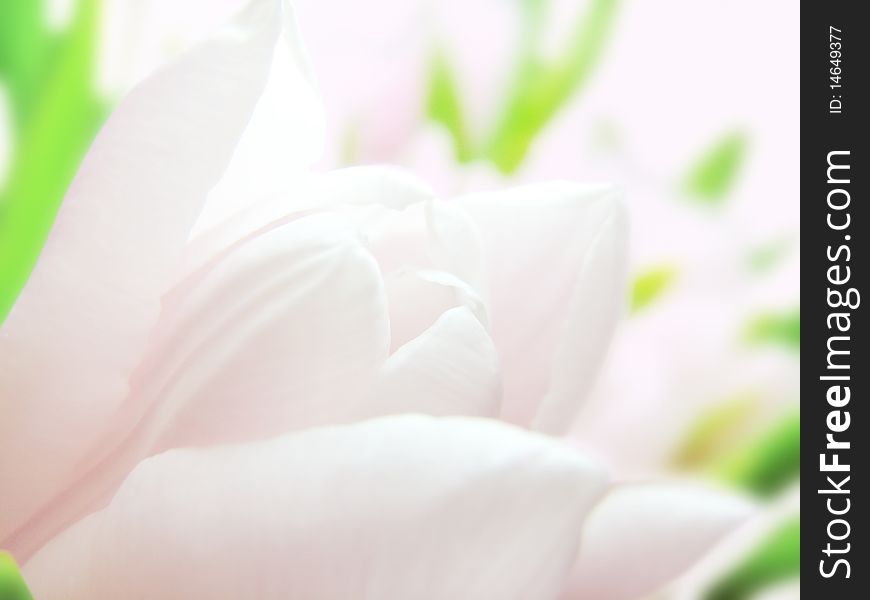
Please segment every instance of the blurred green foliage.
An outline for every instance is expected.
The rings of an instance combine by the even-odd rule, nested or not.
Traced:
[[[464,121],[461,100],[453,70],[443,53],[437,52],[430,68],[427,113],[430,119],[444,126],[451,135],[457,159],[462,163],[477,159],[490,161],[501,173],[514,173],[522,163],[534,139],[566,103],[582,89],[599,63],[604,49],[611,36],[618,12],[619,0],[590,0],[589,7],[574,24],[567,46],[554,59],[543,55],[542,25],[550,7],[550,0],[523,0],[523,32],[514,69],[514,80],[502,107],[493,107],[499,116],[489,136],[482,140],[472,140],[467,125]]]
[[[670,463],[679,469],[701,470],[720,459],[741,442],[748,423],[757,412],[761,398],[752,394],[742,394],[724,401],[701,414],[697,421],[689,426],[683,440],[676,448]]]
[[[33,600],[13,558],[6,552],[0,550],[0,600]]]
[[[449,133],[453,143],[455,158],[460,163],[468,162],[474,158],[474,151],[469,135],[467,124],[463,115],[456,77],[445,54],[438,51],[434,56],[431,64],[429,78],[429,87],[427,99],[427,113],[431,119],[443,125]]]
[[[772,344],[784,347],[796,352],[800,352],[800,308],[796,307],[792,310],[777,313],[769,312],[760,314],[750,320],[746,328],[745,336],[748,342],[754,344]]]
[[[677,277],[678,271],[674,265],[659,265],[643,271],[637,275],[632,285],[630,296],[630,312],[635,313],[655,302],[668,288],[672,286]]]
[[[769,429],[722,460],[714,469],[721,478],[735,486],[749,491],[761,497],[773,497],[800,477],[800,412],[796,411],[776,423]]]
[[[730,572],[717,582],[705,596],[703,600],[748,600],[764,589],[772,585],[796,579],[800,572],[800,518],[796,515],[781,524],[765,538]]]
[[[504,111],[487,146],[487,155],[498,169],[504,173],[512,173],[520,166],[536,136],[566,102],[586,84],[601,58],[606,42],[610,39],[618,10],[618,0],[592,0],[587,11],[575,24],[570,35],[567,48],[554,60],[543,57],[541,51],[540,28],[536,26],[539,20],[533,16],[525,21],[529,24],[528,43],[524,44],[525,51],[521,56],[513,91],[509,93]],[[543,2],[536,2],[534,6],[547,5]]]
[[[42,17],[44,3],[37,1],[3,3],[0,21],[0,76],[7,82],[10,101],[16,124],[21,124],[29,111],[29,106],[37,96],[37,91],[40,85],[39,75],[50,52],[52,40],[45,30]]]
[[[737,180],[740,171],[746,159],[748,140],[742,132],[734,132],[726,135],[712,145],[690,169],[685,179],[685,190],[689,197],[701,204],[712,205],[718,205],[724,202],[727,198]]]
[[[746,490],[757,496],[765,498],[773,497],[798,479],[800,474],[800,415],[798,410],[786,415],[752,438],[746,438],[763,399],[755,395],[747,394],[738,396],[721,403],[704,413],[689,427],[683,441],[677,446],[670,463],[680,469],[706,472],[734,487]]]
[[[96,51],[100,6],[98,0],[78,0],[71,21],[65,31],[51,31],[45,22],[45,1],[29,0],[21,2],[4,2],[0,8],[0,81],[10,97],[14,137],[14,148],[7,178],[0,192],[0,324],[8,313],[35,263],[61,201],[83,155],[107,112],[106,106],[97,96],[94,90]]]

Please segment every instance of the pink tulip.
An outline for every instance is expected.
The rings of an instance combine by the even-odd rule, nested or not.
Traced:
[[[322,146],[323,120],[296,47],[289,7],[278,0],[258,0],[229,27],[140,84],[118,107],[93,145],[70,190],[36,269],[0,333],[0,545],[15,554],[36,597],[43,600],[143,598],[456,599],[611,599],[643,597],[680,573],[747,513],[742,500],[685,486],[609,484],[603,470],[565,441],[546,435],[566,431],[591,384],[619,314],[623,294],[625,226],[617,191],[612,186],[550,183],[441,202],[411,176],[386,168],[356,168],[315,176],[304,173]]]

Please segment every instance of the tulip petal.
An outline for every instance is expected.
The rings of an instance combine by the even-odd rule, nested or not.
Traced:
[[[263,439],[308,426],[348,421],[362,416],[359,405],[388,355],[390,337],[386,299],[378,267],[350,225],[331,215],[319,214],[281,224],[241,240],[166,296],[164,309],[144,358],[132,380],[132,392],[84,461],[93,466],[19,530],[8,545],[22,559],[63,527],[104,505],[129,471],[143,458],[173,447],[206,445]]]
[[[386,280],[390,304],[393,350],[422,333],[447,309],[463,304],[471,306],[482,322],[486,322],[481,242],[476,226],[467,214],[448,203],[437,201],[432,191],[414,177],[401,170],[387,167],[354,167],[296,180],[288,191],[268,194],[254,202],[250,207],[194,239],[181,271],[187,273],[196,270],[242,238],[281,222],[322,211],[334,211],[358,228],[369,249],[375,257]]]
[[[447,311],[460,305],[468,308],[480,324],[488,328],[488,316],[484,302],[473,287],[452,274],[442,271],[418,270],[403,269],[387,276],[385,282],[389,306],[391,337],[391,347],[394,351],[420,335],[439,319]]]
[[[311,430],[258,443],[198,450],[174,450],[145,461],[131,474],[108,508],[82,521],[50,543],[24,567],[23,574],[37,597],[44,600],[137,597],[172,599],[302,598],[314,600],[438,598],[543,600],[556,597],[575,557],[583,519],[604,488],[603,474],[567,445],[493,421],[399,416],[345,426]]]
[[[141,84],[121,102],[96,139],[68,193],[34,273],[0,332],[0,475],[4,489],[0,499],[0,544],[50,497],[79,475],[79,464],[98,432],[106,428],[127,394],[129,377],[141,356],[160,311],[160,298],[170,283],[182,249],[209,190],[221,176],[265,86],[275,45],[281,32],[280,1],[257,1],[228,28]]]
[[[347,209],[347,216],[377,236],[379,223],[410,208],[422,219],[422,206],[434,200],[434,193],[415,177],[400,169],[382,166],[367,166],[346,168],[319,174],[288,178],[285,182],[251,197],[245,209],[194,237],[186,253],[182,275],[194,270],[237,241],[278,221],[318,211]],[[415,225],[425,241],[427,228]]]
[[[332,214],[315,214],[269,229],[232,248],[203,273],[194,276],[168,296],[156,339],[136,377],[133,401],[158,402],[161,414],[152,416],[162,434],[151,450],[158,451],[181,445],[202,445],[258,439],[305,427],[349,419],[349,409],[370,385],[388,354],[390,340],[386,297],[378,266],[352,227]]]
[[[305,171],[321,156],[324,146],[326,123],[321,103],[307,69],[307,62],[298,44],[290,3],[286,2],[278,18],[282,19],[284,43],[275,43],[268,79],[248,123],[234,150],[232,158],[218,183],[209,191],[208,200],[195,225],[193,233],[201,232],[243,210],[262,194],[286,189],[288,184]]]
[[[532,425],[534,429],[553,433],[567,431],[584,398],[592,387],[605,357],[618,320],[623,313],[624,305],[627,262],[625,243],[625,221],[622,214],[616,214],[606,221],[587,250],[581,271],[575,282],[569,315],[564,325],[565,329],[554,356],[549,389],[536,414]]]
[[[469,213],[481,231],[486,266],[493,337],[500,354],[505,374],[505,394],[502,417],[511,422],[550,432],[567,430],[580,403],[591,386],[624,303],[623,284],[625,277],[625,221],[617,190],[610,186],[582,186],[565,183],[529,185],[504,192],[469,195],[455,203]]]
[[[468,307],[457,307],[447,311],[426,331],[394,352],[385,364],[368,401],[362,407],[369,411],[376,409],[382,414],[395,414],[414,411],[437,416],[462,415],[496,418],[499,412],[501,393],[501,378],[496,350],[486,330]]]
[[[569,586],[563,600],[578,600],[592,598],[599,600],[627,600],[645,597],[673,579],[701,558],[704,553],[748,516],[751,511],[747,502],[729,495],[685,486],[643,485],[627,485],[614,488],[596,507],[590,515],[585,526],[579,559],[571,576]]]
[[[385,165],[373,165],[343,168],[315,176],[316,192],[320,202],[339,203],[363,206],[368,205],[381,205],[385,207],[400,210],[421,202],[431,201],[434,197],[434,193],[427,185],[409,172],[396,167]]]
[[[482,290],[483,273],[481,244],[476,226],[467,216],[446,203],[434,201],[416,204],[399,211],[387,211],[370,221],[364,228],[364,233],[385,277],[389,299],[393,350],[424,332],[445,310],[463,305],[470,307],[484,325],[488,325],[488,316]]]
[[[451,273],[473,287],[481,288],[483,283],[482,244],[476,225],[464,212],[455,209],[451,203],[433,200],[405,207],[401,210],[384,211],[378,218],[372,219],[365,228],[372,250],[385,274],[405,269],[436,269]]]

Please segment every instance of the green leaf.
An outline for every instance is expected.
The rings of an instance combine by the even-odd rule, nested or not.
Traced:
[[[470,161],[473,157],[473,151],[463,113],[455,76],[444,52],[436,52],[431,64],[429,76],[429,88],[427,98],[427,113],[430,119],[443,125],[450,134],[453,143],[456,160],[461,163]]]
[[[738,445],[746,429],[748,423],[756,413],[761,399],[754,395],[741,395],[722,402],[702,414],[695,423],[690,426],[687,434],[676,450],[671,460],[673,465],[681,469],[702,469],[709,466],[716,460],[727,454],[729,449]]]
[[[713,586],[704,596],[704,600],[747,600],[753,597],[764,588],[798,578],[800,573],[800,517],[795,516],[780,525],[753,550],[729,573]]]
[[[35,263],[60,203],[81,159],[106,113],[105,108],[93,92],[95,49],[98,33],[98,0],[80,0],[69,29],[56,45],[47,71],[40,79],[38,91],[33,93],[30,112],[19,134],[9,170],[6,186],[0,192],[0,324],[6,316]]]
[[[630,300],[630,311],[635,313],[653,303],[674,283],[678,272],[675,266],[669,265],[660,265],[641,272],[635,279],[632,286]]]
[[[0,600],[34,600],[27,587],[12,556],[4,551],[0,550]]]
[[[501,172],[508,174],[514,172],[521,164],[536,136],[566,102],[584,87],[599,62],[614,27],[619,4],[618,0],[591,0],[589,8],[574,25],[568,46],[555,61],[544,60],[540,55],[540,18],[544,3],[528,2],[527,33],[519,61],[515,83],[509,95],[503,112],[486,147],[486,155]]]
[[[703,204],[712,205],[719,205],[727,198],[735,183],[746,158],[748,143],[747,139],[742,133],[737,132],[726,135],[718,141],[702,155],[690,170],[686,178],[685,188],[690,197]]]
[[[27,0],[14,2],[4,2],[0,8],[0,79],[4,82],[9,94],[13,119],[16,129],[20,129],[27,120],[28,114],[36,98],[41,81],[47,69],[52,48],[56,41],[47,29],[43,19],[45,4],[43,0]]]
[[[771,428],[733,454],[724,459],[715,470],[723,480],[735,486],[748,490],[761,497],[771,497],[799,478],[800,472],[800,414],[796,411],[777,423]]]
[[[790,311],[779,313],[766,313],[760,314],[750,320],[746,327],[745,339],[752,344],[775,344],[799,352],[800,348],[800,308],[798,307]]]

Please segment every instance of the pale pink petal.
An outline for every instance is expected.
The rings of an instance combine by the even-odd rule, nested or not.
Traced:
[[[374,216],[364,228],[366,237],[385,274],[407,269],[435,269],[451,273],[473,286],[480,288],[484,286],[484,271],[482,261],[482,241],[476,225],[464,212],[457,210],[452,203],[431,200],[406,207],[400,211],[392,210]]]
[[[382,205],[387,208],[401,210],[419,202],[429,201],[434,198],[432,190],[409,171],[389,165],[373,165],[369,166],[350,167],[336,170],[316,176],[317,193],[333,202],[357,205]]]
[[[415,204],[430,201],[434,198],[432,191],[411,174],[400,169],[383,166],[345,168],[318,174],[303,174],[283,180],[273,189],[263,190],[261,194],[249,196],[247,206],[211,227],[204,227],[194,237],[186,250],[183,264],[179,270],[180,277],[202,266],[239,240],[259,230],[273,226],[275,222],[314,212],[358,207],[355,219],[362,225],[367,219],[376,221],[383,214],[391,210],[400,211]]]
[[[105,96],[112,97],[123,93],[159,68],[212,33],[248,4],[246,0],[156,0],[101,0],[100,22],[102,33],[97,61],[96,83]],[[70,0],[60,0],[71,7],[76,4]],[[54,0],[47,5],[59,3]]]
[[[390,314],[391,346],[394,350],[419,335],[437,320],[446,310],[458,306],[469,306],[482,323],[487,323],[485,303],[479,291],[468,280],[480,281],[481,253],[476,227],[468,219],[456,218],[452,209],[443,202],[429,200],[398,209],[367,210],[360,222],[361,231],[384,276]]]
[[[283,20],[283,39],[276,44],[271,64],[271,73],[245,130],[234,151],[232,159],[218,184],[210,191],[207,203],[197,221],[194,234],[208,229],[251,205],[264,193],[288,190],[288,184],[308,170],[314,161],[322,155],[325,137],[325,115],[307,68],[306,58],[296,43],[297,36],[289,4],[285,2],[283,14],[279,17]]]
[[[213,266],[170,294],[157,337],[136,377],[134,394],[141,399],[153,398],[161,404],[160,414],[153,416],[162,431],[154,449],[257,439],[308,426],[348,419],[347,404],[365,392],[389,352],[389,331],[387,301],[378,266],[351,225],[334,215],[320,214],[290,221],[229,249]]]
[[[680,485],[651,485],[627,485],[614,488],[593,510],[585,526],[580,554],[563,600],[627,600],[645,597],[687,570],[721,539],[740,524],[752,511],[746,501],[724,493]]]
[[[164,310],[144,359],[134,376],[131,393],[83,463],[92,467],[17,532],[8,545],[22,558],[68,523],[104,505],[124,477],[142,458],[173,447],[203,445],[262,439],[312,425],[341,422],[367,416],[360,406],[387,356],[390,342],[386,300],[377,264],[359,240],[355,229],[335,216],[318,214],[280,224],[241,240],[166,296]]]
[[[35,271],[0,333],[0,476],[5,491],[0,497],[0,543],[51,495],[68,482],[96,432],[105,427],[127,394],[129,375],[137,363],[160,311],[160,299],[207,193],[221,175],[265,85],[272,53],[281,29],[280,2],[264,0],[253,4],[235,23],[138,87],[119,105],[92,146],[64,202]]]
[[[464,415],[496,418],[500,407],[501,378],[496,350],[486,330],[468,307],[457,307],[444,312],[430,328],[395,351],[386,362],[369,398],[362,408],[370,414],[372,410],[378,410],[385,414],[395,414],[403,412],[419,412],[435,415]]]
[[[469,212],[481,231],[488,282],[492,331],[504,368],[505,392],[502,416],[508,421],[549,431],[566,430],[595,377],[623,305],[624,259],[626,238],[625,221],[617,189],[605,185],[587,186],[565,183],[529,185],[504,192],[469,195],[454,204]]]
[[[533,429],[551,432],[564,432],[569,428],[572,417],[596,380],[598,372],[608,349],[617,322],[624,312],[627,279],[626,256],[626,222],[623,214],[619,213],[612,216],[601,228],[588,250],[574,288],[569,314],[561,340],[555,352],[549,389],[533,421]]]
[[[448,310],[461,306],[468,308],[479,323],[488,329],[489,321],[485,304],[476,289],[452,274],[442,271],[403,269],[386,276],[385,285],[388,300],[391,336],[391,349],[394,351],[420,335],[434,323]]]
[[[288,191],[270,194],[256,200],[250,207],[194,239],[180,271],[186,274],[201,267],[239,239],[280,222],[327,210],[336,211],[359,229],[361,237],[378,262],[385,279],[389,303],[393,350],[421,333],[447,309],[462,305],[470,306],[483,323],[487,322],[485,303],[482,291],[484,277],[480,234],[469,216],[449,203],[437,201],[431,190],[410,174],[398,169],[378,166],[349,168],[295,180]]]
[[[556,598],[576,554],[584,518],[604,487],[602,473],[574,451],[559,442],[492,421],[401,416],[341,427],[311,430],[260,443],[202,450],[175,450],[148,460],[131,474],[108,508],[83,520],[47,546],[23,568],[25,577],[40,600],[107,599],[137,597],[169,599],[303,598],[307,600],[395,600],[444,598],[541,600]]]

